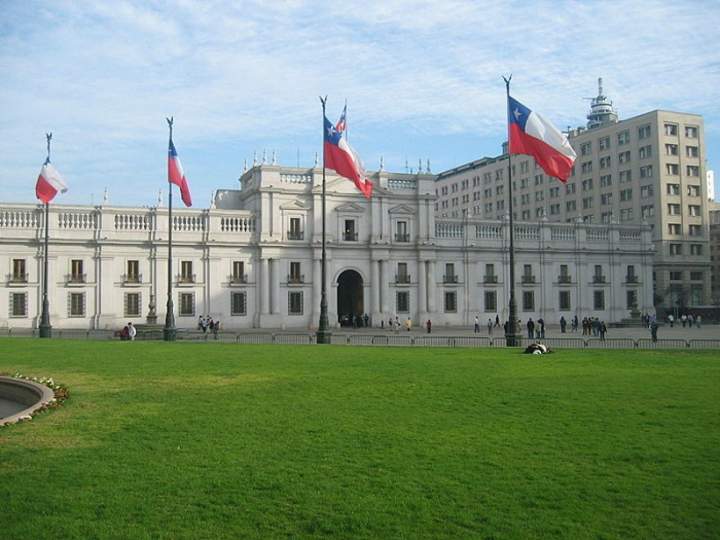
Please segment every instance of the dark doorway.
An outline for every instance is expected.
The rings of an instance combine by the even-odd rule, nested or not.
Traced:
[[[337,311],[339,322],[341,326],[354,326],[364,313],[363,294],[363,281],[361,275],[357,272],[353,270],[346,270],[340,274],[337,281],[338,285],[337,292]]]

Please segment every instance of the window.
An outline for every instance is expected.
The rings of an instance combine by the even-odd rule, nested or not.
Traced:
[[[595,282],[604,282],[604,277],[602,271],[602,265],[594,265],[594,273],[593,278]]]
[[[610,138],[608,137],[603,137],[598,140],[600,150],[606,150],[610,148]]]
[[[682,244],[676,243],[673,243],[669,244],[669,254],[674,256],[681,255],[682,255]]]
[[[581,168],[582,173],[588,173],[592,172],[592,164],[591,160],[586,162],[582,163]]]
[[[396,309],[397,313],[407,313],[410,311],[409,292],[407,291],[400,291],[396,293]]]
[[[191,317],[195,315],[195,293],[179,293],[179,316],[184,317]]]
[[[529,184],[529,179],[527,178],[522,178],[521,181],[521,188],[527,188]]]
[[[627,170],[623,171],[620,171],[619,176],[619,180],[620,184],[630,182],[632,179],[632,175],[631,170]]]
[[[561,290],[559,293],[559,309],[563,311],[567,311],[571,310],[571,298],[570,291],[565,290]]]
[[[652,155],[652,146],[648,145],[639,148],[639,158],[642,159],[646,159],[651,157]]]
[[[650,218],[655,216],[654,207],[653,205],[645,205],[641,207],[641,215],[643,219],[645,219]]]
[[[69,317],[84,317],[85,313],[85,293],[69,293]]]
[[[127,270],[126,281],[129,282],[136,283],[140,282],[139,264],[139,260],[127,260]]]
[[[244,269],[244,261],[233,261],[232,271],[232,275],[231,280],[236,283],[246,283],[246,277]]]
[[[620,210],[620,221],[623,222],[628,222],[633,220],[634,219],[634,215],[633,208],[625,208]]]
[[[695,281],[702,281],[703,279],[703,272],[699,271],[691,271],[690,274],[690,280]]]
[[[550,207],[550,215],[559,215],[560,213],[560,205],[559,203],[557,204],[551,204]]]
[[[604,193],[606,194],[601,194],[601,205],[612,205],[612,193]]]
[[[629,189],[624,189],[620,191],[619,196],[620,194],[620,201],[631,201],[632,199],[632,188],[627,188]]]
[[[27,282],[26,262],[25,259],[13,259],[12,266],[12,273],[11,280],[14,282]]]
[[[619,132],[617,136],[618,141],[618,145],[624,145],[630,142],[630,137],[629,130],[625,130],[620,132]]]
[[[504,185],[500,185],[496,186],[496,195],[503,195],[504,193]]]
[[[525,161],[520,164],[520,169],[521,173],[527,173],[529,170],[529,165],[528,161]]]
[[[301,273],[301,263],[294,261],[290,263],[290,272],[288,278],[288,283],[304,283],[304,277]]]
[[[396,224],[396,238],[395,238],[397,242],[409,242],[410,240],[408,230],[408,225],[407,221],[397,221]]]
[[[231,292],[231,316],[245,316],[247,313],[247,309],[246,292]]]
[[[571,282],[571,278],[569,274],[568,265],[566,264],[561,264],[560,267],[560,273],[558,278],[558,282],[561,283],[569,283]]]
[[[140,293],[125,293],[124,298],[124,313],[125,317],[139,317],[141,314],[140,297]]]
[[[610,212],[603,212],[601,215],[601,223],[607,224],[611,223],[613,214],[611,210]]]
[[[688,138],[697,138],[698,134],[698,128],[693,126],[686,126],[685,129],[685,136]]]
[[[593,180],[591,179],[587,179],[582,181],[582,190],[584,191],[588,191],[593,189]]]
[[[586,215],[582,217],[583,223],[590,224],[592,224],[594,221],[594,216],[592,215]]]
[[[682,271],[670,271],[669,274],[669,279],[672,281],[682,281]]]
[[[303,291],[290,291],[288,294],[288,315],[303,315]]]
[[[560,190],[559,186],[557,186],[549,189],[549,197],[552,198],[558,198],[559,196]]]
[[[629,150],[628,151],[622,152],[618,154],[618,162],[621,164],[629,163],[631,160],[631,154]]]
[[[397,264],[397,268],[396,283],[410,283],[410,277],[407,270],[407,263],[402,262]]]
[[[570,212],[571,211],[575,211],[576,209],[576,201],[567,201],[566,204],[566,211]]]
[[[496,291],[485,291],[484,296],[484,303],[486,312],[495,312],[497,309],[497,298]]]
[[[669,175],[678,175],[679,173],[679,165],[677,164],[668,163],[667,165],[666,163],[666,173]]]
[[[702,226],[700,225],[693,224],[689,225],[689,235],[694,237],[698,237],[702,236]]]
[[[288,232],[288,240],[303,240],[303,232],[301,229],[301,219],[298,217],[291,217],[289,221],[290,226],[290,230]]]
[[[695,158],[699,157],[698,147],[696,146],[686,146],[686,156],[688,157]]]
[[[495,274],[494,264],[486,264],[485,267],[485,271],[484,282],[487,283],[496,283],[497,281],[497,277]]]
[[[457,283],[457,277],[454,270],[454,263],[445,263],[445,273],[443,281],[446,283]]]
[[[345,219],[344,222],[343,239],[346,241],[358,241],[358,234],[356,228],[356,221],[353,219]]]
[[[534,291],[523,291],[522,293],[523,311],[527,312],[530,311],[534,311]]]
[[[184,283],[190,283],[194,282],[193,267],[192,261],[181,261],[181,270],[180,281]]]
[[[687,192],[688,196],[695,197],[697,197],[701,195],[700,186],[698,185],[688,185],[687,188]]]
[[[652,185],[643,185],[645,186],[641,186],[641,198],[645,198],[652,197],[654,194],[654,186]]]
[[[74,282],[85,282],[85,276],[83,270],[83,260],[72,259],[71,262],[71,273],[70,280]]]
[[[680,235],[681,233],[681,224],[674,223],[670,223],[669,225],[668,223],[668,234],[673,235]]]
[[[647,126],[642,126],[638,128],[638,138],[641,139],[645,139],[650,137],[651,135],[651,126],[649,125],[645,125]]]
[[[678,145],[676,144],[665,144],[665,151],[666,155],[671,156],[677,156],[678,154]]]
[[[593,294],[593,304],[594,310],[605,310],[605,290],[595,290]]]
[[[454,291],[446,291],[444,295],[444,311],[452,313],[457,311],[456,292]]]
[[[665,135],[668,136],[677,136],[677,127],[679,127],[675,124],[669,124],[665,123],[664,126]]]
[[[635,266],[633,265],[628,265],[626,271],[626,282],[631,283],[637,282],[637,276],[635,272]]]
[[[532,273],[532,265],[530,264],[524,264],[523,267],[522,282],[525,283],[533,283],[534,281],[534,277]]]
[[[537,187],[537,185],[542,185],[544,182],[544,175],[542,174],[538,174],[540,175],[535,175],[534,179],[534,183]]]
[[[591,197],[587,197],[582,199],[582,208],[585,209],[589,209],[593,207],[593,198]]]
[[[689,165],[687,166],[686,167],[686,172],[687,176],[696,177],[700,176],[699,175],[699,166]]]
[[[703,248],[702,244],[691,244],[690,247],[690,254],[693,255],[702,255]]]
[[[604,175],[600,176],[600,186],[603,187],[608,187],[612,185],[612,177],[609,173],[608,175]]]
[[[544,192],[540,191],[536,191],[538,192],[535,192],[535,201],[538,202],[543,201],[544,199]]]
[[[680,215],[680,205],[678,204],[668,204],[667,206],[669,215]]]
[[[528,210],[523,210],[521,215],[523,221],[527,221],[530,220],[530,211]]]
[[[633,310],[637,308],[637,290],[632,289],[626,291],[626,308],[629,310]]]
[[[571,183],[566,185],[566,194],[572,194],[576,193],[576,185],[575,183]]]
[[[591,154],[592,153],[591,142],[585,142],[587,143],[582,143],[580,146],[580,152],[582,156],[587,156]]]
[[[23,317],[27,317],[27,293],[10,293],[10,317],[14,317],[16,318]]]
[[[668,183],[666,186],[666,190],[668,195],[680,195],[680,184],[676,183]]]
[[[451,185],[452,193],[456,193],[458,190],[458,185],[459,184],[455,183]]]
[[[696,217],[700,216],[700,213],[701,209],[700,205],[688,205],[688,211],[690,216]]]
[[[521,195],[521,202],[523,205],[528,204],[529,204],[530,200],[530,196],[529,193],[527,193]]]
[[[610,167],[611,165],[611,158],[610,156],[600,157],[599,163],[600,169],[605,169]]]

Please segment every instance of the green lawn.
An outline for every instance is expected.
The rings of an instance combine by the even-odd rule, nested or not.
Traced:
[[[51,377],[69,387],[72,395],[62,408],[38,416],[30,422],[0,429],[0,536],[4,539],[75,538],[365,537],[370,538],[716,538],[720,529],[720,354],[716,352],[664,351],[562,351],[542,358],[505,350],[352,348],[343,346],[255,346],[4,339],[0,343],[0,371]]]

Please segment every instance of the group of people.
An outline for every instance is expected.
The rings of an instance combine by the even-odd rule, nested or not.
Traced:
[[[349,315],[341,316],[339,318],[339,322],[340,326],[351,326],[354,328],[370,327],[370,316],[366,313],[362,315],[347,314]]]
[[[604,339],[607,332],[607,327],[605,322],[596,317],[584,317],[582,321],[582,335],[597,337]]]
[[[697,317],[691,313],[683,313],[677,321],[673,314],[668,314],[667,321],[671,328],[677,323],[681,324],[683,328],[687,327],[692,328],[694,324],[697,328],[700,328],[702,323],[702,316],[698,314]]]
[[[200,316],[198,323],[198,329],[202,331],[204,335],[209,331],[217,338],[218,332],[220,328],[220,320],[215,321],[212,317],[208,316],[206,317]]]
[[[495,327],[501,328],[500,322],[499,315],[496,315],[495,320],[489,317],[486,325],[489,336],[492,336]],[[479,316],[476,316],[474,320],[474,333],[480,333],[480,323]]]
[[[396,315],[394,319],[392,317],[388,319],[387,326],[388,330],[393,331],[398,334],[400,330],[403,326],[408,332],[412,330],[412,319],[409,317],[403,322],[400,321],[399,316]],[[430,320],[427,321],[428,329],[428,333],[430,333],[431,324]],[[381,322],[381,328],[385,327],[385,323],[383,319]]]
[[[137,333],[137,329],[135,327],[132,322],[128,322],[123,328],[120,332],[120,340],[127,340],[134,341]]]
[[[571,332],[577,332],[579,327],[579,320],[576,314],[571,321]],[[561,316],[560,321],[559,320],[560,325],[561,333],[566,333],[567,329],[567,321],[564,316]]]

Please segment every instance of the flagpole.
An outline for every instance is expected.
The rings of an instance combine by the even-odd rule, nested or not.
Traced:
[[[175,341],[176,337],[176,331],[174,315],[174,309],[172,295],[172,232],[173,228],[172,223],[172,186],[170,182],[170,176],[168,175],[168,241],[168,256],[167,279],[167,299],[165,325],[163,329],[163,337],[164,341]],[[174,118],[166,118],[169,128],[169,141],[172,142],[172,135]]]
[[[331,333],[329,329],[327,306],[326,273],[326,180],[325,157],[325,129],[326,107],[327,96],[320,98],[323,114],[323,156],[321,208],[322,214],[322,249],[321,272],[321,293],[320,316],[318,328],[316,335],[316,340],[318,344],[330,344],[331,338]]]
[[[44,250],[43,273],[43,290],[42,311],[39,326],[39,338],[52,338],[52,329],[49,312],[48,287],[48,259],[49,237],[49,202],[45,202],[44,206],[45,214],[44,222],[45,227]],[[46,133],[47,147],[47,155],[45,163],[46,165],[50,163],[50,149],[52,133]]]
[[[512,154],[510,148],[510,143],[509,118],[508,121],[508,184],[509,232],[509,262],[510,266],[509,303],[509,318],[505,335],[506,341],[506,346],[513,347],[518,345],[517,324],[517,306],[515,296],[514,228],[513,221],[513,196],[512,173]],[[506,87],[506,95],[508,106],[510,97],[509,88],[512,75],[508,77],[503,77]]]

